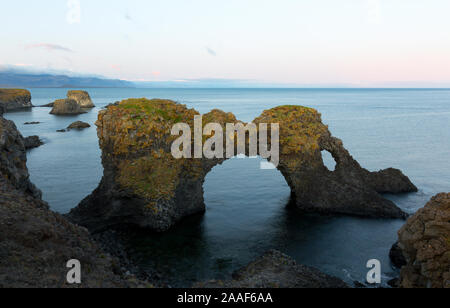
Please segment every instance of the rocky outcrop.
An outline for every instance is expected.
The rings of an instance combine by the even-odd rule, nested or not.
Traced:
[[[36,107],[49,107],[53,108],[54,106],[54,102],[51,103],[39,106]]]
[[[450,193],[442,193],[432,198],[430,202],[407,221],[406,225],[399,231],[399,244],[407,263],[401,270],[400,286],[404,288],[450,288]]]
[[[54,102],[53,108],[50,113],[50,114],[57,115],[76,115],[86,113],[75,100],[71,99],[61,99]]]
[[[237,271],[233,275],[233,279],[229,281],[212,281],[196,284],[193,288],[350,288],[347,284],[339,279],[322,273],[316,269],[297,264],[294,260],[278,251],[273,250],[268,252],[263,256],[255,260],[245,267]]]
[[[397,241],[392,247],[389,254],[390,259],[392,263],[395,267],[400,269],[401,268],[407,264],[407,262],[403,254],[403,252]]]
[[[18,89],[0,89],[0,115],[7,112],[26,109],[33,107],[31,101],[31,94],[28,90]]]
[[[39,147],[44,144],[43,143],[40,139],[39,136],[32,136],[24,138],[24,141],[25,149],[28,150]]]
[[[145,286],[145,284],[132,277],[124,278],[117,260],[102,252],[91,238],[87,230],[72,224],[60,215],[49,210],[48,206],[40,197],[40,193],[29,180],[26,161],[24,140],[13,123],[0,117],[0,288],[47,288],[74,287],[66,282],[67,270],[66,265],[69,260],[76,259],[81,262],[81,274],[82,284],[74,286],[91,288],[106,287],[132,287]]]
[[[67,127],[68,130],[76,129],[81,130],[81,129],[90,128],[91,126],[87,123],[80,121],[76,121]]]
[[[17,189],[31,195],[36,198],[41,199],[41,191],[34,186],[30,181],[28,171],[26,164],[27,159],[26,156],[25,141],[13,122],[5,119],[0,116],[0,173],[4,178],[8,179],[9,183]]]
[[[95,106],[92,101],[90,96],[88,92],[76,90],[77,91],[68,91],[67,96],[68,99],[72,99],[76,101],[79,104],[81,108],[94,108]]]
[[[171,145],[176,138],[170,134],[173,125],[180,122],[188,123],[194,133],[194,116],[199,115],[197,111],[171,101],[160,100],[131,99],[110,106],[100,112],[97,123],[104,170],[104,175],[99,187],[68,215],[71,220],[94,231],[102,230],[117,224],[130,224],[159,231],[166,231],[183,217],[205,211],[203,195],[203,185],[206,175],[214,166],[223,163],[226,159],[174,159],[171,153]],[[321,116],[316,110],[298,106],[282,106],[264,112],[254,123],[280,123],[280,163],[278,167],[290,186],[297,206],[300,210],[332,214],[345,214],[369,217],[402,218],[406,215],[392,202],[382,197],[381,193],[395,193],[417,191],[416,187],[397,169],[388,169],[377,172],[370,172],[364,169],[352,158],[339,139],[333,137],[326,126],[321,121]],[[219,123],[225,131],[225,123],[239,123],[234,115],[217,109],[203,116],[203,127],[209,123]],[[321,151],[330,151],[337,163],[336,170],[332,172],[324,166]],[[196,146],[192,140],[192,149]],[[225,133],[224,140],[229,137]]]

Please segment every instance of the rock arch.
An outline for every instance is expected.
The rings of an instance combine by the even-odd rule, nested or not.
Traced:
[[[104,169],[104,175],[98,188],[67,215],[72,221],[84,226],[95,232],[120,224],[131,224],[161,232],[167,230],[184,217],[206,211],[203,196],[203,185],[206,175],[214,166],[223,163],[226,159],[174,159],[171,154],[171,144],[177,138],[171,135],[171,128],[175,123],[184,122],[194,128],[193,117],[200,114],[195,110],[168,100],[129,99],[110,106],[99,114],[97,125]],[[322,123],[320,114],[314,109],[298,106],[281,106],[263,112],[253,123],[280,123],[280,163],[278,167],[291,189],[297,206],[301,210],[332,214],[346,214],[367,217],[402,218],[406,215],[392,202],[382,197],[380,193],[400,193],[418,190],[400,170],[390,169],[374,172],[363,169],[344,147],[342,141],[332,136],[327,126]],[[226,123],[239,123],[234,115],[220,110],[213,110],[203,116],[203,125],[214,122],[225,128]],[[325,167],[320,153],[324,150],[330,152],[336,161],[336,169],[332,172]]]

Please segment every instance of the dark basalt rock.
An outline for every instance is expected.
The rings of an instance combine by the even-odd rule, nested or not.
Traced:
[[[49,210],[48,204],[41,200],[41,193],[29,180],[29,176],[26,164],[25,141],[12,122],[0,117],[0,288],[62,288],[75,287],[96,288],[103,287],[107,288],[138,287],[147,285],[132,276],[127,277],[117,265],[117,260],[104,253],[91,238],[87,230],[70,223],[60,215]],[[78,259],[82,265],[82,285],[68,285],[66,278],[68,270],[65,265],[72,259]]]
[[[19,110],[32,108],[31,98],[31,94],[28,90],[20,89],[0,89],[0,115],[7,112]]]
[[[24,138],[24,143],[26,151],[27,150],[39,147],[44,144],[40,139],[39,136],[32,136]]]
[[[41,191],[34,186],[29,179],[28,168],[27,170],[26,163],[27,159],[26,154],[25,141],[23,137],[17,129],[15,125],[12,121],[7,120],[0,116],[0,174],[7,178],[10,184],[14,186],[17,189],[39,199],[41,198]]]
[[[322,273],[316,269],[297,264],[292,258],[277,251],[273,250],[268,252],[245,267],[237,271],[233,275],[233,279],[228,281],[212,281],[196,284],[193,288],[350,288],[347,284],[340,279]]]
[[[105,229],[118,224],[130,224],[159,231],[166,231],[184,217],[206,211],[203,196],[203,185],[206,175],[214,166],[223,163],[226,159],[174,159],[171,154],[171,144],[177,137],[171,136],[171,129],[175,123],[183,122],[189,124],[193,133],[193,118],[198,112],[171,101],[159,100],[131,99],[111,106],[99,113],[97,124],[104,169],[104,175],[99,187],[68,215],[71,220],[94,231]],[[321,116],[316,110],[299,106],[282,106],[264,112],[253,123],[280,123],[280,163],[278,168],[291,188],[297,208],[303,211],[330,214],[343,214],[376,218],[406,218],[406,214],[391,201],[384,198],[381,193],[394,193],[413,192],[418,190],[400,170],[392,169],[370,172],[359,165],[344,147],[342,141],[332,136],[327,126],[322,123]],[[225,131],[225,123],[239,123],[233,114],[214,110],[203,116],[203,125],[210,123],[219,123]],[[321,151],[329,151],[337,163],[335,171],[328,170],[324,165]]]
[[[25,122],[24,125],[36,125],[41,124],[41,122]]]
[[[75,100],[71,99],[62,99],[54,102],[54,104],[53,108],[50,113],[50,114],[57,115],[76,115],[80,114],[87,113],[86,111],[82,110],[80,106]]]
[[[45,107],[49,107],[53,108],[54,107],[54,103],[49,103],[49,104],[38,106],[36,107],[43,107],[41,108]]]
[[[402,250],[399,246],[399,244],[397,241],[392,247],[389,254],[392,264],[397,268],[401,268],[407,264],[407,262],[403,254]]]
[[[399,243],[398,245],[406,259],[406,263],[401,270],[400,281],[399,285],[403,288],[450,288],[450,193],[441,193],[432,198],[423,209],[421,209],[409,219],[399,232]]]

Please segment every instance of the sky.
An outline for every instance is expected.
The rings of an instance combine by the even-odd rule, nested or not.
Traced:
[[[419,86],[450,85],[450,0],[208,0],[38,0],[0,0],[0,42],[0,65],[68,71],[136,81],[172,81],[196,79],[226,79],[302,85],[349,85],[360,86],[415,85]]]

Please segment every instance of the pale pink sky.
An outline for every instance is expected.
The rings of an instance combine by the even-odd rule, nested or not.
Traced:
[[[163,1],[77,0],[63,1],[45,0],[39,1],[17,0],[3,3],[0,12],[0,25],[6,30],[1,33],[0,65],[14,65],[97,74],[113,78],[133,80],[169,80],[211,78],[237,79],[296,84],[350,84],[367,86],[391,83],[450,84],[450,1],[446,0],[239,0],[167,0]]]

